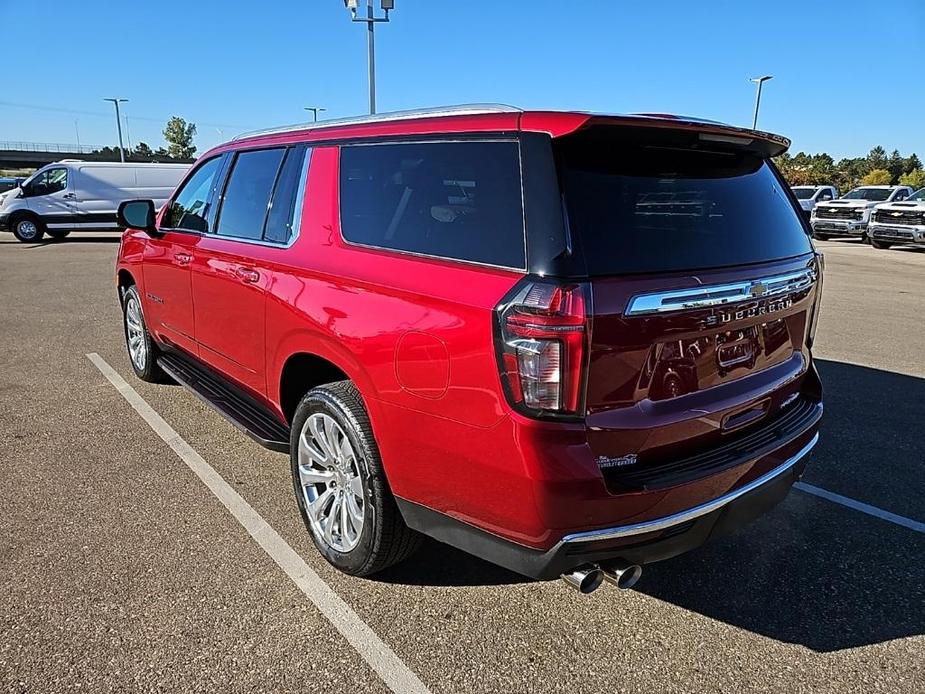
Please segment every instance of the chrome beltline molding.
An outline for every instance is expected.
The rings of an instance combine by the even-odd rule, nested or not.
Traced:
[[[695,507],[667,516],[630,525],[574,533],[564,536],[560,542],[563,544],[600,540],[608,540],[657,531],[690,521],[715,511],[769,482],[789,470],[808,454],[818,442],[820,434],[816,433],[811,440],[797,453],[779,466],[749,483],[724,495]]]
[[[793,272],[747,281],[717,285],[710,285],[688,289],[672,290],[635,295],[630,301],[625,316],[634,316],[710,307],[737,302],[758,300],[780,295],[789,294],[812,286],[816,276],[812,267]]]

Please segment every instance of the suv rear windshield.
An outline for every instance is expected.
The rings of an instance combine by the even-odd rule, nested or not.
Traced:
[[[580,136],[559,142],[558,157],[569,219],[569,227],[576,246],[582,248],[590,275],[686,271],[751,264],[800,255],[812,251],[808,237],[780,179],[761,156],[742,150],[706,150],[703,143],[661,138],[648,145],[637,133],[627,136]]]

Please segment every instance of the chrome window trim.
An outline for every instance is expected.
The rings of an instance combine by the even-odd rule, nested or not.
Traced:
[[[798,452],[782,464],[747,484],[712,500],[686,510],[667,516],[629,525],[574,533],[564,536],[560,544],[566,544],[591,541],[615,539],[663,530],[698,518],[713,512],[768,483],[792,468],[810,452],[820,439],[817,432],[810,441]]]
[[[813,268],[806,268],[801,270],[789,273],[739,282],[716,285],[709,285],[688,289],[662,291],[635,295],[630,299],[625,315],[634,316],[663,313],[716,306],[737,302],[758,300],[795,292],[812,286],[816,278]],[[766,288],[762,293],[752,293],[753,288],[762,285]]]
[[[337,197],[338,233],[341,241],[347,246],[434,260],[522,273],[527,273],[527,236],[522,163],[522,153],[520,139],[516,137],[479,137],[428,139],[395,140],[384,138],[380,141],[334,144],[338,149],[337,162],[338,166],[337,175]],[[520,174],[521,202],[521,226],[524,248],[524,267],[508,266],[399,249],[351,241],[345,237],[342,219],[343,209],[341,202],[340,180],[341,174],[341,155],[340,150],[346,147],[371,147],[397,145],[464,143],[470,142],[511,142],[517,144],[518,170]]]

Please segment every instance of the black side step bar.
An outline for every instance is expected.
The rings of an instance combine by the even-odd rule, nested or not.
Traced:
[[[221,414],[235,426],[261,445],[271,450],[288,453],[290,429],[282,423],[264,406],[206,366],[174,351],[158,356],[157,363],[167,374]]]

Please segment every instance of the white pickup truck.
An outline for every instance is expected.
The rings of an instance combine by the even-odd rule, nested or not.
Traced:
[[[872,211],[878,204],[902,201],[909,197],[913,191],[907,186],[863,186],[854,189],[839,199],[817,205],[811,215],[811,224],[814,238],[823,240],[833,236],[859,237],[863,240],[867,239],[868,225]]]
[[[799,186],[793,186],[792,190],[802,209],[806,218],[810,218],[812,211],[819,203],[831,201],[838,197],[837,189],[833,186],[827,185],[820,185],[816,186],[808,185],[803,185]]]
[[[889,248],[893,245],[918,244],[925,244],[925,188],[922,188],[902,201],[882,204],[875,207],[868,228],[868,236],[873,247],[880,249]]]

